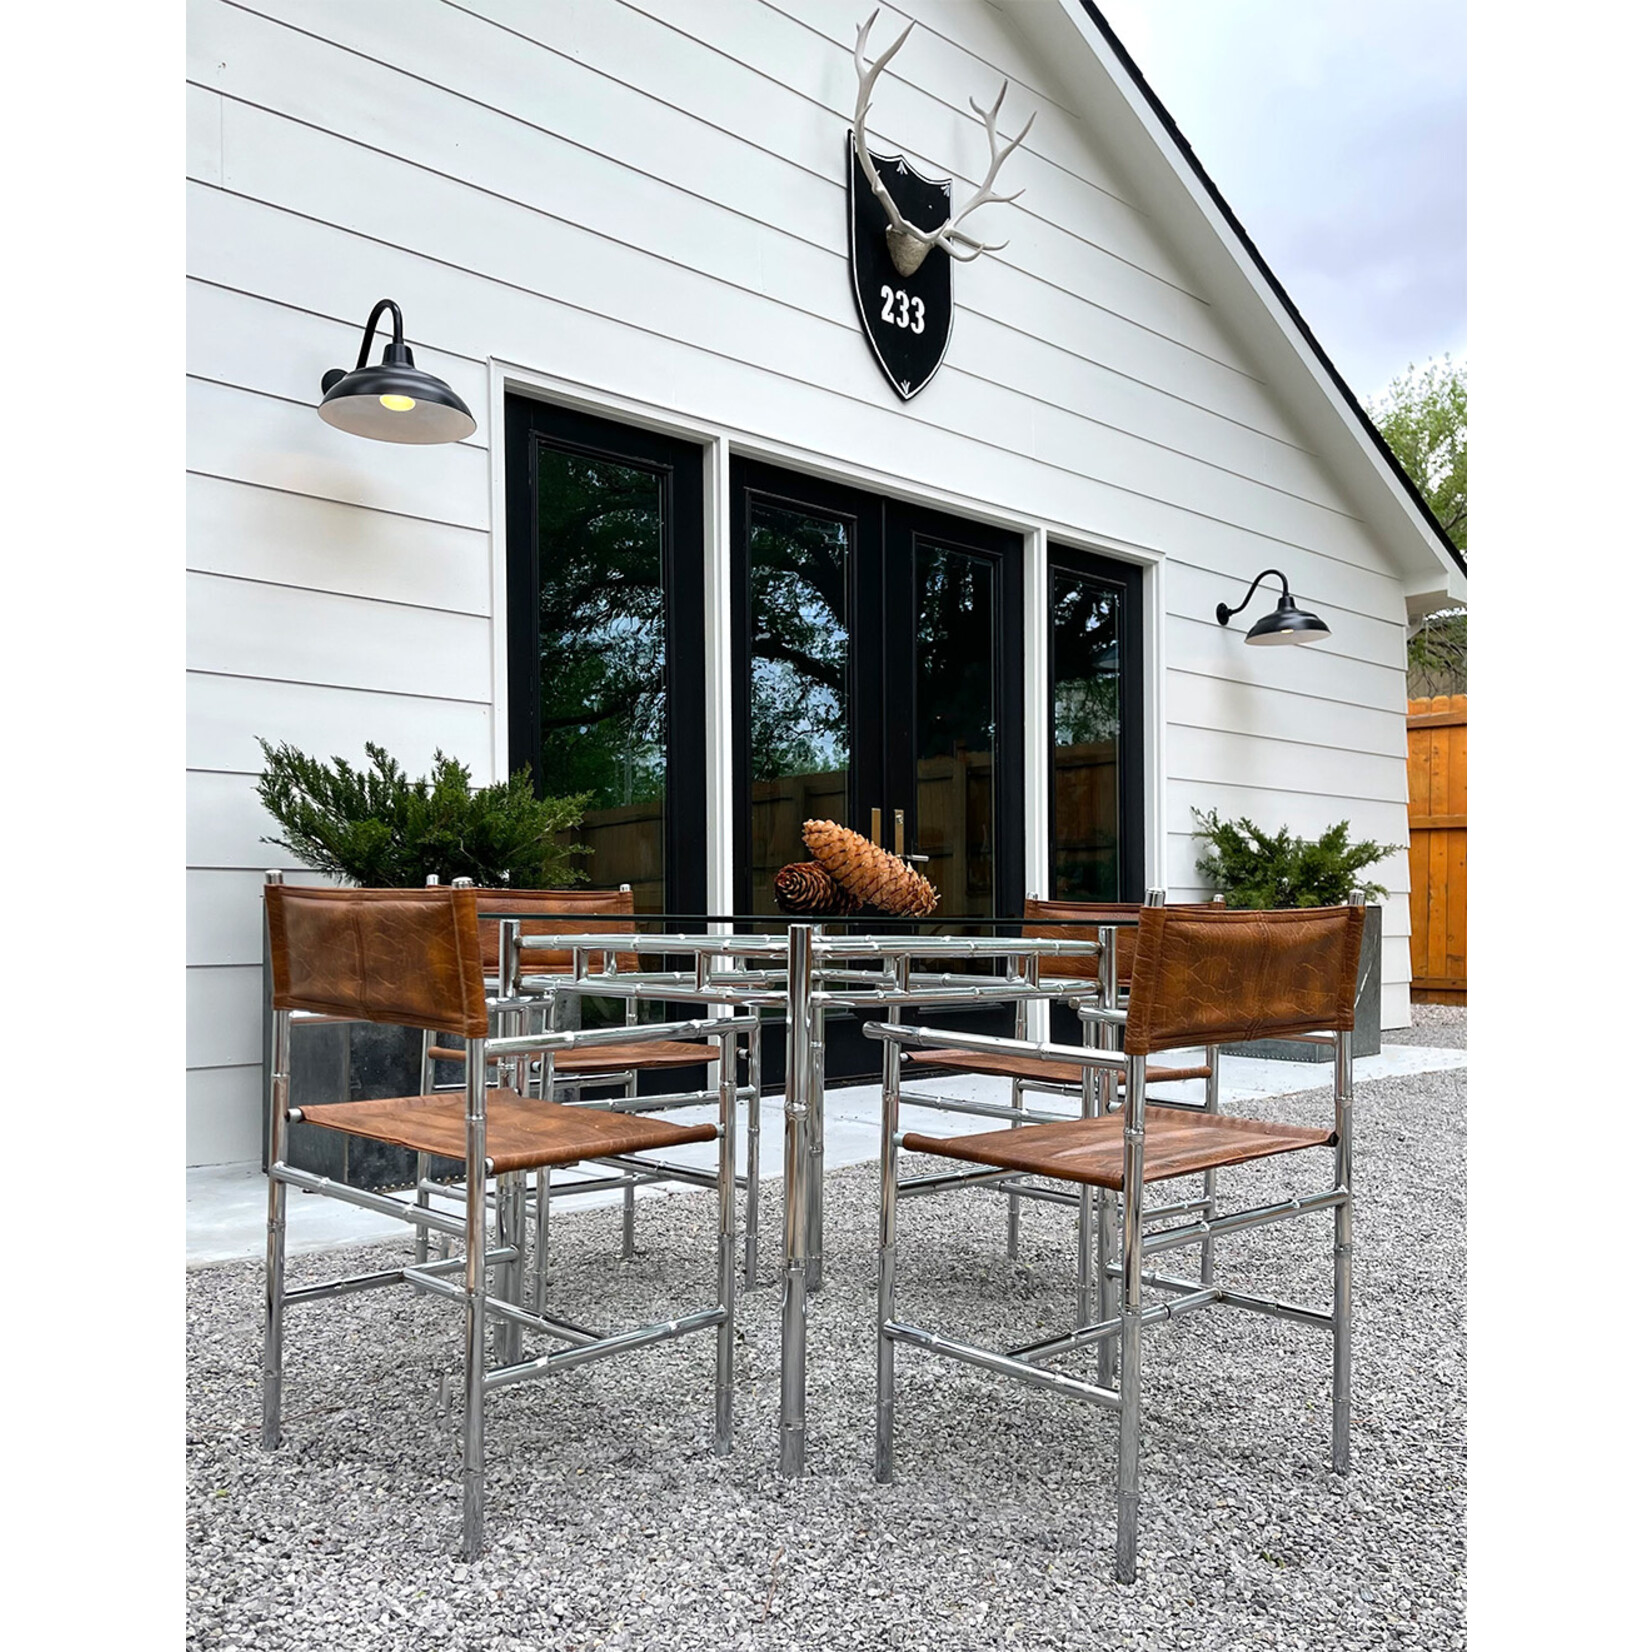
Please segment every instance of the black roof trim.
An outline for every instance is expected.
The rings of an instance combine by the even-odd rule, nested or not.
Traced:
[[[1186,160],[1327,373],[1456,566],[1467,574],[1466,558],[1450,538],[1421,493],[1309,327],[1299,310],[1198,158],[1191,146],[1093,0],[1080,0],[1085,11],[1144,96]]]

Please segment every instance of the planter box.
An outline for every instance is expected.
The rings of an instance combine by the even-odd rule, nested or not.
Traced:
[[[1353,1044],[1353,1053],[1356,1057],[1376,1054],[1380,1052],[1382,906],[1373,903],[1367,906],[1359,964]],[[1223,1046],[1223,1053],[1249,1057],[1310,1062],[1328,1062],[1335,1058],[1331,1046],[1285,1040],[1261,1040],[1251,1043]]]

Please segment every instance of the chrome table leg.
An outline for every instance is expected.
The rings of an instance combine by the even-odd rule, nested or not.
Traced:
[[[787,1039],[785,1089],[784,1231],[785,1238],[780,1359],[781,1415],[780,1472],[793,1478],[804,1471],[805,1445],[808,1171],[808,1119],[812,1066],[810,1046],[810,1002],[813,973],[813,932],[807,924],[789,925]]]

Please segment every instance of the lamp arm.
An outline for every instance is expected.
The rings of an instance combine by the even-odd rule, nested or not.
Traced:
[[[393,300],[386,298],[378,301],[370,313],[364,333],[355,369],[359,371],[367,365],[368,354],[380,319],[386,310],[390,310],[393,321],[393,346],[401,346],[403,342],[403,320],[399,307]]]
[[[1290,595],[1288,581],[1283,573],[1276,569],[1264,569],[1252,582],[1242,602],[1234,608],[1220,603],[1216,611],[1219,623],[1225,627],[1230,619],[1244,610],[1255,593],[1262,580],[1271,574],[1281,580],[1282,596],[1288,600]]]

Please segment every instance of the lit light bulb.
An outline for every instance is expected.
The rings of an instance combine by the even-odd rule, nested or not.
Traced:
[[[380,404],[388,410],[396,412],[404,412],[413,410],[416,405],[415,399],[408,396],[396,394],[386,394],[379,397]]]

